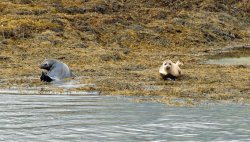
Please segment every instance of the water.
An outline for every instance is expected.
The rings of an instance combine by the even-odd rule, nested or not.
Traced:
[[[126,142],[131,141],[220,141],[250,141],[250,111],[249,107],[240,105],[210,105],[199,107],[190,108],[186,107],[170,107],[163,104],[146,102],[140,103],[134,102],[132,98],[118,96],[118,97],[91,95],[25,95],[11,95],[1,94],[0,105],[0,141],[7,141],[11,142],[48,141],[54,142],[67,141],[75,142],[90,141],[122,141]]]
[[[22,95],[87,95],[85,94],[92,95],[99,95],[99,92],[95,91],[91,91],[85,92],[87,91],[71,90],[77,88],[83,90],[81,89],[85,89],[82,87],[94,87],[97,85],[93,84],[81,84],[80,79],[84,77],[79,77],[73,80],[54,81],[47,85],[43,85],[38,87],[10,87],[6,89],[0,89],[0,94]],[[18,78],[16,80],[26,79],[33,80],[37,78]],[[0,82],[4,80],[5,79],[1,79]],[[57,90],[60,88],[62,90]]]
[[[250,65],[250,57],[237,57],[239,58],[235,57],[228,57],[224,58],[216,59],[211,59],[206,62],[209,64],[213,64],[228,65]]]
[[[238,50],[240,51],[228,52],[223,52],[213,56],[207,61],[208,64],[212,64],[227,65],[250,65],[250,50]]]

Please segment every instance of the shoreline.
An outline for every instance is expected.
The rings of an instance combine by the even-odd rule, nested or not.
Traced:
[[[67,64],[77,76],[84,76],[78,84],[95,84],[95,87],[88,87],[72,88],[72,91],[99,91],[101,95],[152,96],[162,96],[161,103],[168,102],[173,98],[185,99],[189,102],[200,102],[204,100],[226,100],[250,103],[250,66],[232,65],[228,66],[203,64],[214,52],[228,46],[250,45],[250,22],[249,17],[250,3],[246,1],[204,1],[200,2],[194,1],[164,1],[160,0],[144,1],[139,0],[133,1],[115,1],[95,0],[81,1],[83,0],[69,1],[63,0],[59,1],[49,0],[44,1],[38,0],[2,0],[0,4],[0,88],[7,88],[14,87],[23,88],[47,86],[50,85],[40,81],[41,70],[37,66],[45,59],[57,59]],[[174,81],[161,81],[158,71],[161,64],[165,59],[171,59],[174,63],[178,60],[184,63],[182,69],[184,76]],[[60,88],[55,90],[64,91]]]
[[[130,64],[123,60],[121,64],[114,64],[112,68],[98,69],[89,69],[84,68],[78,71],[72,66],[72,71],[77,71],[76,74],[79,75],[84,74],[84,76],[76,80],[80,84],[95,84],[95,87],[85,87],[68,88],[69,91],[95,91],[100,92],[101,95],[113,95],[136,96],[158,96],[162,98],[153,101],[170,104],[171,100],[178,99],[183,99],[185,103],[181,105],[191,105],[198,104],[203,101],[225,101],[249,104],[250,102],[249,80],[250,76],[250,66],[232,65],[219,65],[201,64],[201,61],[206,59],[208,55],[202,55],[193,57],[192,54],[185,53],[184,58],[189,62],[184,62],[184,66],[182,68],[184,75],[175,81],[163,81],[158,73],[158,66],[153,68],[140,66],[130,66]],[[41,70],[37,69],[36,76],[29,77],[25,71],[17,80],[13,75],[12,79],[6,79],[6,76],[0,75],[1,81],[0,88],[4,89],[9,88],[14,86],[18,88],[33,87],[38,87],[45,86],[49,88],[58,90],[60,92],[66,91],[67,89],[54,86],[48,83],[41,82],[39,78],[40,76]],[[26,68],[31,71],[32,71],[32,68]],[[162,64],[158,64],[159,68]],[[178,103],[173,105],[179,105]]]

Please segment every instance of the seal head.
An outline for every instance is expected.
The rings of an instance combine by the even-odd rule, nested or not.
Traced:
[[[54,59],[45,59],[39,66],[40,69],[44,69],[48,71],[51,70],[52,66],[57,63],[60,62]]]
[[[182,76],[182,72],[179,66],[180,65],[184,65],[179,61],[178,61],[175,63],[174,63],[170,60],[165,60],[159,70],[159,72],[161,76],[164,80],[169,79],[173,80],[177,79],[181,74]]]

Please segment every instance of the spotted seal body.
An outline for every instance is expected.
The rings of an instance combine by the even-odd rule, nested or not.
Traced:
[[[182,73],[182,72],[179,66],[182,65],[184,65],[179,61],[178,61],[175,63],[174,63],[170,60],[165,60],[159,70],[159,72],[161,76],[164,80],[169,79],[175,80],[176,79],[183,74]]]
[[[67,65],[64,63],[54,59],[48,59],[44,60],[42,64],[39,67],[42,69],[46,70],[48,72],[42,72],[41,78],[40,76],[41,81],[51,82],[52,81],[57,81],[61,80],[65,78],[71,77],[75,77],[74,76]]]

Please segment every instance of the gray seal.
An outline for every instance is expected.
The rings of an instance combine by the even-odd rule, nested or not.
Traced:
[[[54,59],[47,59],[42,62],[42,63],[39,67],[39,68],[44,69],[48,72],[44,72],[43,70],[41,77],[40,76],[41,81],[51,82],[52,81],[57,81],[61,80],[65,78],[73,77],[75,76],[71,71],[68,66],[64,63]]]

